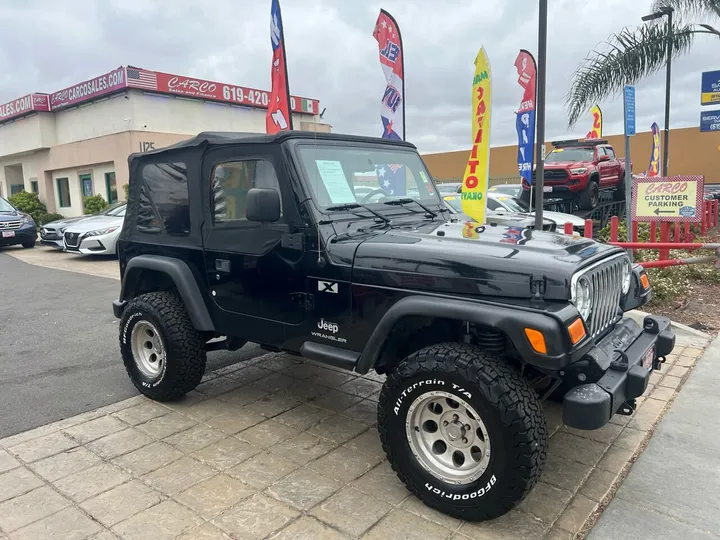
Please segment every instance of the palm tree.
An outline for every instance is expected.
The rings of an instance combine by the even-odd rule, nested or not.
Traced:
[[[577,121],[593,104],[620,92],[625,84],[635,84],[645,77],[657,72],[665,66],[667,55],[667,23],[657,22],[633,28],[626,27],[618,33],[609,37],[604,51],[594,50],[584,59],[576,70],[566,100],[569,118],[568,126],[572,127]],[[700,34],[710,34],[720,37],[720,31],[706,23],[716,18],[720,20],[720,0],[654,0],[652,6],[654,12],[664,7],[671,7],[675,9],[675,19],[672,30],[672,53],[674,58],[689,51],[696,36]]]

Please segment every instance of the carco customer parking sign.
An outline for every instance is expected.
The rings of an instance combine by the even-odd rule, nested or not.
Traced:
[[[701,209],[703,200],[704,180],[702,176],[679,176],[677,177],[635,177],[632,199],[632,220],[643,222],[662,221],[698,222],[701,218]]]

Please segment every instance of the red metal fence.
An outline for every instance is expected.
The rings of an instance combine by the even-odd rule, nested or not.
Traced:
[[[693,242],[697,235],[690,223],[670,222],[658,221],[649,223],[649,242],[638,242],[638,234],[639,226],[637,221],[633,221],[631,225],[631,242],[620,241],[619,234],[619,226],[620,220],[617,216],[613,216],[610,221],[610,238],[609,243],[627,249],[651,249],[660,251],[658,261],[647,261],[639,263],[646,268],[659,268],[679,265],[718,262],[718,256],[693,257],[682,259],[670,259],[670,249],[690,250],[701,249],[712,249],[720,253],[720,243],[701,243]],[[720,200],[704,200],[699,228],[699,236],[705,236],[709,230],[716,228],[719,224]],[[593,238],[593,221],[588,219],[585,224],[584,237]],[[572,226],[569,222],[565,227],[565,234],[572,234]]]

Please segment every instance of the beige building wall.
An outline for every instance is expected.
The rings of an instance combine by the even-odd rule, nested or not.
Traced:
[[[174,144],[204,131],[265,132],[265,110],[234,106],[129,90],[114,96],[55,113],[40,113],[5,124],[0,125],[0,196],[10,196],[10,184],[23,184],[26,191],[32,191],[32,182],[37,181],[39,197],[48,206],[48,211],[70,216],[83,215],[80,174],[90,174],[93,182],[93,192],[108,200],[105,175],[114,171],[119,201],[125,198],[123,186],[128,182],[128,157],[131,153],[148,151]],[[330,125],[319,123],[319,116],[293,114],[293,120],[296,128],[330,132]],[[71,205],[61,207],[56,183],[59,178],[68,178]]]

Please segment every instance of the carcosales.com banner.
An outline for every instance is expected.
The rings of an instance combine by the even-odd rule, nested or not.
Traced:
[[[0,105],[0,122],[5,121],[39,111],[49,111],[48,94],[29,94],[4,104]]]
[[[61,108],[70,106],[111,93],[126,87],[125,67],[120,67],[110,72],[92,79],[72,86],[51,94],[49,97],[51,110],[56,110]]]

